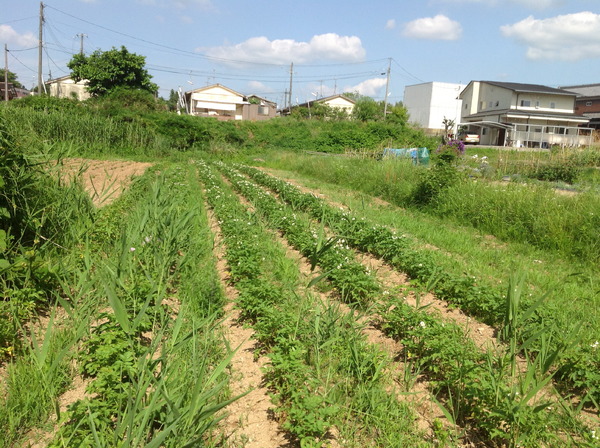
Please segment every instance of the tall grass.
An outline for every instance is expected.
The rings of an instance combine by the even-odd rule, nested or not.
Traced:
[[[505,240],[527,243],[539,248],[558,252],[572,258],[597,263],[600,259],[600,197],[592,193],[579,194],[573,197],[564,197],[549,189],[535,186],[525,186],[512,183],[498,185],[476,183],[468,181],[448,190],[433,212],[439,216],[450,217],[460,223],[467,224]]]
[[[156,156],[164,153],[167,145],[166,139],[155,132],[152,128],[138,121],[125,122],[92,113],[81,107],[73,110],[40,111],[27,108],[20,108],[12,107],[4,114],[9,120],[10,126],[18,132],[18,138],[25,147],[38,150],[43,142],[50,143],[62,148],[68,145],[75,147],[78,155],[135,155]]]
[[[310,177],[360,191],[386,200],[401,207],[411,208],[452,220],[458,224],[475,228],[504,240],[526,243],[538,248],[554,251],[578,261],[598,262],[600,258],[600,204],[600,197],[592,191],[572,197],[564,197],[542,185],[523,185],[512,183],[488,183],[484,181],[468,179],[446,189],[432,205],[416,208],[411,199],[412,192],[427,168],[417,167],[402,161],[351,160],[337,157],[321,157],[284,154],[275,155],[268,161],[269,166],[298,172]]]

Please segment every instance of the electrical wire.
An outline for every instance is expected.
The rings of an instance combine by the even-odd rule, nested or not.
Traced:
[[[35,73],[38,72],[25,64],[18,58],[13,54],[11,53],[15,50],[9,50],[8,54],[18,62],[24,67],[29,70]]]
[[[107,31],[138,41],[180,54],[202,58],[212,61],[236,64],[242,64],[259,65],[277,67],[287,67],[288,63],[272,63],[249,60],[240,60],[216,57],[207,55],[202,53],[194,52],[173,47],[161,44],[144,39],[103,26],[72,15],[49,5],[45,6],[72,18]],[[349,65],[360,65],[370,63],[379,63],[387,59],[378,59],[369,61],[353,61],[336,63],[320,64],[294,64],[295,67],[325,67]]]
[[[393,58],[392,57],[392,61],[402,70],[411,78],[418,81],[422,83],[426,81],[424,81],[416,76],[409,72]]]

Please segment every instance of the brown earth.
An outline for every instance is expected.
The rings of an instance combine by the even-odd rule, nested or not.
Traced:
[[[90,196],[94,204],[99,207],[107,205],[116,199],[130,184],[135,176],[141,175],[153,164],[149,163],[117,160],[94,160],[78,158],[62,159],[62,176],[68,180],[79,179],[82,183],[85,190]]]

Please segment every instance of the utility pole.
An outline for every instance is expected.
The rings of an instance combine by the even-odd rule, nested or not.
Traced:
[[[391,58],[389,58],[389,62],[387,70],[387,74],[386,89],[384,103],[384,113],[383,117],[385,121],[387,114],[388,99],[389,91],[390,76],[391,70]]]
[[[9,101],[8,88],[8,51],[7,44],[5,44],[5,66],[4,81],[4,85],[5,101],[7,102]]]
[[[38,58],[38,95],[42,94],[43,85],[42,74],[42,58],[43,36],[44,10],[44,6],[43,2],[40,2],[39,25],[39,35]]]
[[[292,100],[292,93],[293,73],[293,63],[292,61],[290,68],[290,83],[288,95],[289,100],[288,101],[288,110],[291,114]]]
[[[80,33],[75,36],[80,38],[80,55],[84,55],[84,38],[89,36],[86,35],[88,34]]]

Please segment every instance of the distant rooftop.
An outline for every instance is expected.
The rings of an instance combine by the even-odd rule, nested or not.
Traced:
[[[517,92],[540,93],[572,94],[575,93],[561,88],[555,88],[542,85],[532,84],[519,83],[507,82],[485,81],[480,81],[492,85],[512,90]]]
[[[600,96],[600,83],[595,84],[577,85],[569,86],[565,86],[561,87],[562,89],[573,92],[579,97],[595,97]]]

